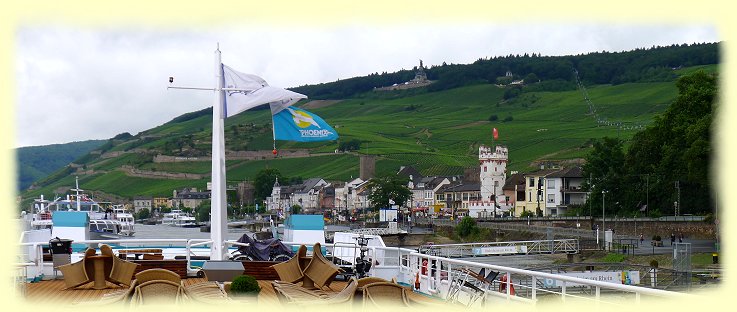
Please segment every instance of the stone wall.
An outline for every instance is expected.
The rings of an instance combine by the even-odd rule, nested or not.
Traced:
[[[205,178],[211,176],[208,174],[180,173],[176,173],[157,171],[150,171],[137,169],[127,165],[123,165],[121,168],[127,175],[132,176],[145,178],[162,179],[169,179],[192,180],[197,180]]]
[[[187,162],[206,161],[210,161],[210,157],[185,157],[177,156],[159,155],[155,155],[153,159],[154,164],[155,163],[162,163],[183,162]]]
[[[607,219],[605,223],[607,228],[612,228],[618,234],[637,236],[642,233],[647,241],[654,235],[660,235],[664,240],[669,237],[671,233],[677,234],[681,233],[686,237],[698,239],[711,239],[715,238],[715,227],[713,223],[709,223],[702,221],[666,221],[650,220],[616,219]],[[593,224],[591,220],[587,219],[581,219],[580,221],[572,220],[556,220],[552,221],[534,220],[529,221],[531,225],[548,226],[552,226],[568,228],[576,228],[576,224],[580,222],[580,229],[591,229]],[[526,220],[509,221],[513,223],[527,224]],[[600,219],[595,219],[595,223],[601,228],[602,223]]]
[[[106,152],[101,155],[100,158],[105,159],[117,157],[124,154],[129,153],[125,151],[112,151],[110,152]]]
[[[231,160],[256,160],[263,159],[276,158],[277,156],[273,155],[272,151],[264,150],[258,151],[226,151],[226,159]],[[298,149],[294,150],[278,150],[278,157],[290,158],[295,157],[310,157],[309,150],[303,149]]]
[[[297,149],[295,150],[279,150],[278,155],[274,156],[271,150],[249,151],[226,151],[226,160],[250,160],[271,159],[279,157],[286,158],[311,157],[309,150],[303,149]],[[156,155],[153,159],[154,164],[155,163],[188,162],[211,161],[211,157],[207,156],[199,157],[186,157],[163,155]]]

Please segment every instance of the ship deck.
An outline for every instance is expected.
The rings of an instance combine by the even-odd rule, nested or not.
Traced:
[[[25,284],[24,297],[26,303],[33,304],[56,305],[71,305],[84,302],[93,302],[102,298],[103,294],[119,291],[126,288],[107,283],[110,288],[99,290],[93,289],[91,283],[79,287],[75,289],[64,289],[65,285],[62,279],[55,280],[46,280],[38,282]],[[272,305],[276,305],[280,304],[272,287],[269,280],[258,280],[261,290],[258,296],[258,304]],[[347,281],[335,281],[331,283],[330,287],[325,289],[328,292],[332,291],[337,293],[346,286]],[[420,302],[437,303],[442,301],[428,298],[422,295],[414,293],[410,291],[408,295]],[[207,282],[207,278],[187,278],[181,280],[184,286]]]
[[[66,305],[99,300],[104,294],[119,291],[126,288],[107,283],[110,288],[100,290],[92,289],[92,283],[73,289],[64,290],[65,285],[62,279],[56,280],[46,280],[38,282],[25,284],[25,293],[24,298],[28,303],[49,304],[54,305],[59,304]],[[269,280],[257,280],[261,289],[258,298],[259,304],[279,304],[278,300]],[[207,282],[207,278],[187,278],[181,280],[184,286],[200,283]],[[346,282],[342,281],[335,281],[331,284],[330,288],[337,292],[345,286]]]

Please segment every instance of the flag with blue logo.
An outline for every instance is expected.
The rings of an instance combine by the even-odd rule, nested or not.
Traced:
[[[274,140],[282,140],[304,142],[314,142],[319,141],[338,140],[338,133],[320,117],[308,111],[295,107],[289,106],[272,115],[274,131]]]

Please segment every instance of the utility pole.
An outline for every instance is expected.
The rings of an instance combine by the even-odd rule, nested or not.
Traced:
[[[493,217],[494,219],[496,218],[497,210],[498,199],[497,196],[497,187],[498,181],[494,181],[494,213]]]
[[[718,208],[719,203],[718,196],[718,191],[714,190],[714,198],[715,210],[714,214],[715,218],[715,238],[716,240],[715,245],[715,249],[718,254],[720,250],[719,239],[720,234],[719,232],[720,224],[720,220]]]
[[[591,181],[592,181],[592,175],[590,172],[589,183],[589,197],[590,197],[592,192],[591,191],[593,188]],[[590,208],[589,215],[592,219],[593,221],[592,208],[592,202],[591,198],[589,198]]]
[[[646,216],[649,216],[649,174],[647,174],[646,177]]]
[[[537,200],[537,208],[536,215],[538,212],[542,212],[540,208],[540,200],[542,196],[542,188],[541,186],[543,179],[541,176],[538,181],[538,185]]]
[[[679,181],[675,181],[675,187],[677,190],[677,200],[675,204],[675,216],[677,216],[679,215],[680,205],[680,190]]]
[[[605,195],[607,192],[606,190],[602,190],[602,231],[604,231],[606,230],[605,225]]]

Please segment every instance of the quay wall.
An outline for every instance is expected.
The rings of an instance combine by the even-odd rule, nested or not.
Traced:
[[[713,222],[711,223],[700,220],[681,221],[652,219],[648,218],[628,219],[624,219],[606,218],[605,223],[607,229],[613,229],[617,235],[626,235],[636,237],[643,233],[645,240],[650,240],[653,235],[659,235],[664,240],[669,240],[672,233],[678,236],[679,233],[688,238],[701,239],[715,239],[717,229]],[[565,229],[577,229],[581,231],[590,231],[595,223],[601,228],[602,224],[602,219],[579,218],[579,219],[558,220],[540,219],[536,220],[532,219],[529,221],[529,226],[542,227],[544,226]],[[515,218],[516,219],[504,219],[495,221],[491,220],[477,220],[477,224],[481,227],[488,227],[493,228],[492,223],[513,225],[522,229],[528,224],[528,220]],[[448,220],[433,220],[432,223],[437,227],[454,227],[453,223]],[[430,222],[423,220],[417,223],[426,224]]]

